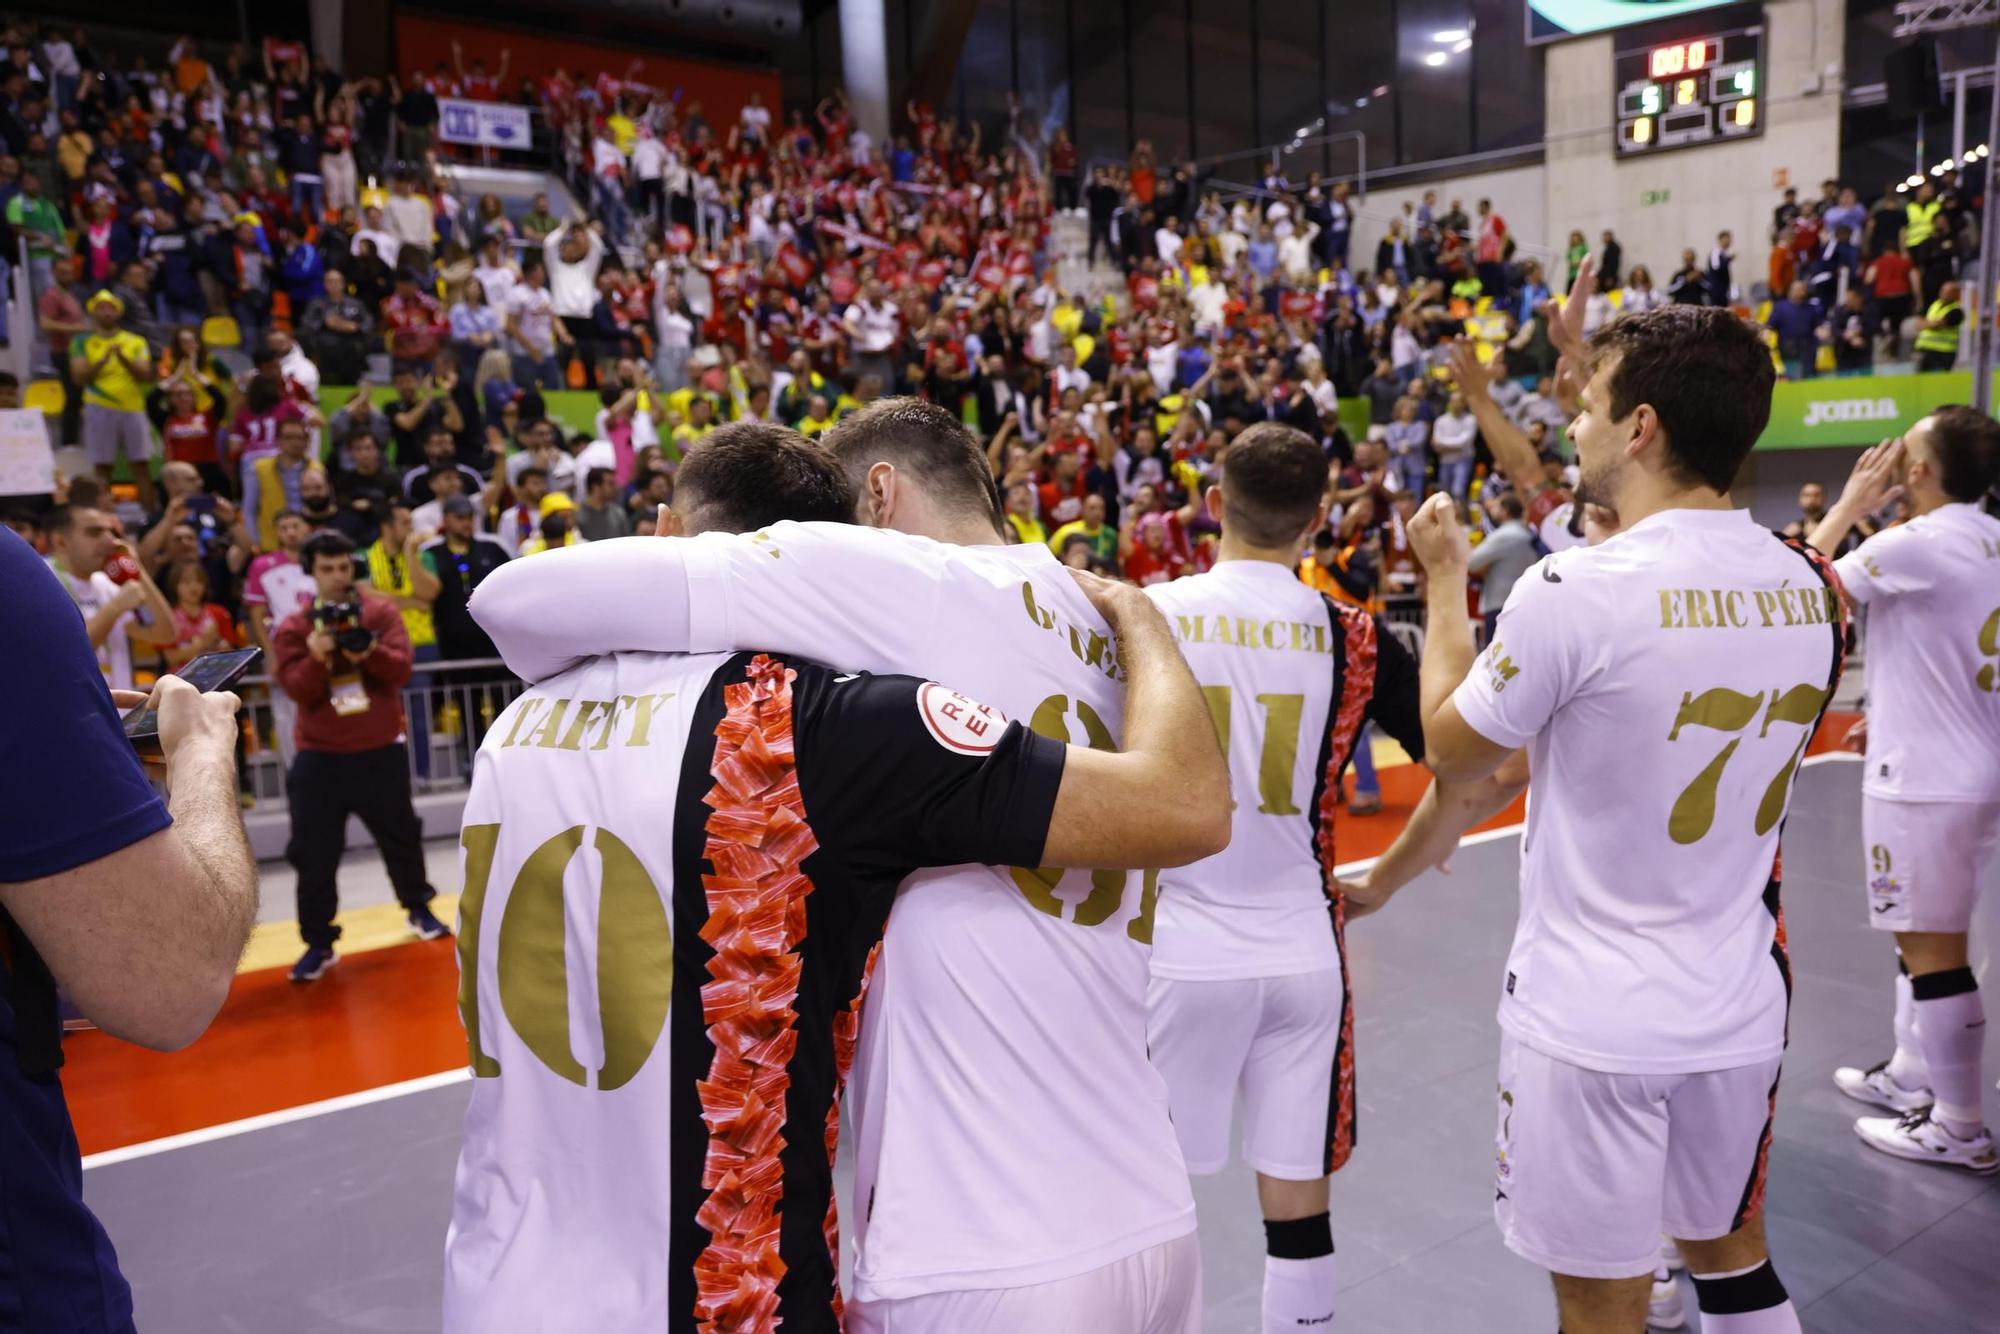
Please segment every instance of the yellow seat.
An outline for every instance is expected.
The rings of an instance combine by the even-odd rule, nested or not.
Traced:
[[[58,415],[64,410],[65,402],[64,387],[60,381],[52,379],[43,379],[30,382],[26,388],[23,399],[24,406],[32,410],[38,410],[46,415]]]
[[[1088,360],[1094,351],[1095,347],[1095,337],[1087,333],[1079,333],[1075,338],[1072,345],[1075,349],[1078,363],[1080,364]]]
[[[1624,288],[1616,288],[1611,290],[1606,294],[1614,310],[1622,310]]]
[[[1759,303],[1755,312],[1755,319],[1757,323],[1764,324],[1768,322],[1772,304],[1771,300],[1766,300]]]
[[[226,348],[237,348],[242,346],[242,335],[237,322],[230,316],[212,316],[203,320],[200,331],[202,341],[209,349]]]
[[[1485,315],[1493,309],[1493,298],[1489,295],[1483,295],[1477,301],[1474,308],[1477,315]]]

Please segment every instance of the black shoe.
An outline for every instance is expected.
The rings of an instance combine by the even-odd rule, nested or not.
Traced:
[[[409,911],[407,918],[410,928],[420,939],[428,941],[447,937],[451,935],[450,929],[444,924],[425,906]]]

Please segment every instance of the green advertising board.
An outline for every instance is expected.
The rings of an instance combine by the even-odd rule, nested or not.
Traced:
[[[1971,401],[1972,377],[1969,371],[1834,378],[1830,376],[1776,384],[1768,427],[1756,446],[1760,450],[1795,449],[1872,444],[1899,434],[1936,407]]]

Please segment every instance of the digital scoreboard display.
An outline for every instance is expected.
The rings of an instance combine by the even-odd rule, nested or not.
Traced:
[[[1735,30],[1636,46],[1614,52],[1614,72],[1616,136],[1614,152],[1616,158],[1762,135],[1764,114],[1763,30],[1761,24]]]

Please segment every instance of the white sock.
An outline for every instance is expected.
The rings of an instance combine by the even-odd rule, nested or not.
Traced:
[[[1977,1134],[1983,1123],[1981,1112],[1981,1060],[1985,1021],[1978,988],[1969,968],[1930,974],[1913,980],[1918,1037],[1936,1102],[1931,1116],[1954,1135],[1967,1139]]]
[[[1305,1260],[1266,1256],[1262,1308],[1262,1334],[1298,1334],[1330,1330],[1338,1290],[1336,1256],[1331,1253]]]
[[[1916,1032],[1916,1013],[1911,980],[1906,972],[1899,971],[1895,984],[1894,1032],[1896,1045],[1886,1071],[1897,1085],[1905,1089],[1928,1088],[1928,1075]]]
[[[1694,1275],[1703,1334],[1803,1334],[1796,1310],[1767,1260],[1749,1269],[1710,1275]]]

